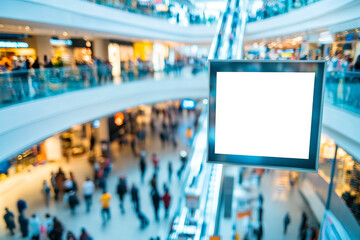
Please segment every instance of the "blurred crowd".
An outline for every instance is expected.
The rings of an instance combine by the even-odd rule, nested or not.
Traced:
[[[116,137],[113,141],[118,142],[121,150],[129,147],[138,163],[140,178],[139,185],[134,182],[129,184],[125,174],[120,174],[115,189],[109,189],[108,184],[110,175],[115,174],[113,160],[109,151],[102,149],[101,155],[93,159],[97,138],[92,134],[89,145],[89,162],[93,167],[93,172],[81,182],[76,177],[76,172],[66,172],[61,167],[55,172],[51,172],[50,176],[40,186],[44,201],[44,205],[47,209],[50,205],[65,203],[72,216],[79,214],[88,214],[93,212],[93,204],[100,204],[101,210],[102,226],[106,226],[111,219],[114,204],[113,195],[117,196],[121,215],[135,214],[139,221],[139,226],[141,230],[146,228],[152,220],[144,212],[142,206],[145,201],[150,201],[149,205],[153,208],[155,222],[161,221],[159,212],[163,207],[164,219],[168,219],[172,201],[171,189],[173,184],[173,160],[168,161],[166,165],[167,178],[159,178],[160,161],[165,161],[155,152],[148,156],[145,141],[149,141],[159,137],[163,148],[170,146],[175,152],[177,148],[178,128],[185,111],[187,112],[186,116],[194,116],[190,122],[185,134],[190,144],[197,125],[197,120],[200,114],[198,110],[183,110],[179,105],[170,104],[161,108],[153,105],[149,122],[139,124],[137,119],[144,116],[141,111],[131,113],[125,121],[130,123],[128,134]],[[88,240],[93,239],[87,231],[92,228],[84,221],[82,230],[78,235],[71,230],[71,226],[67,226],[61,221],[59,216],[47,214],[42,218],[31,209],[28,209],[27,199],[17,199],[17,219],[13,209],[5,208],[4,222],[10,235],[14,236],[18,230],[22,237],[39,240],[59,240],[63,239],[70,240]],[[187,162],[187,155],[181,152],[179,159],[181,163],[176,175],[180,179]],[[146,188],[145,183],[150,187],[149,197],[144,197]],[[131,205],[127,206],[125,198],[130,198]],[[95,193],[100,193],[100,197],[94,201]],[[150,129],[152,134],[148,134],[146,129]],[[153,239],[160,239],[158,236]],[[82,207],[83,211],[78,210]]]

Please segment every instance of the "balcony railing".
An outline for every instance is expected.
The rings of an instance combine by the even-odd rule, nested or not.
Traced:
[[[180,66],[168,66],[161,72],[154,72],[149,69],[139,68],[129,69],[121,71],[120,79],[113,79],[110,67],[104,66],[99,68],[86,66],[40,69],[23,70],[11,71],[0,73],[0,108],[23,102],[64,93],[77,90],[111,84],[148,79],[153,79],[157,80],[175,78],[192,77],[206,69],[203,64],[188,67]],[[326,73],[325,100],[326,103],[355,113],[360,114],[360,72],[347,72],[334,71]]]
[[[105,85],[136,81],[150,79],[156,80],[169,79],[181,79],[185,77],[190,78],[205,70],[205,66],[201,62],[190,66],[186,66],[182,64],[171,66],[166,66],[164,70],[160,72],[155,72],[150,68],[143,66],[129,67],[131,68],[121,70],[120,78],[113,78],[112,72],[112,68],[108,66],[95,67],[85,66],[38,69],[7,71],[0,73],[0,108],[20,103],[73,91]]]
[[[156,6],[152,1],[142,2],[142,5],[140,1],[122,0],[82,0],[125,11],[144,15],[168,20],[170,22],[183,25],[194,24],[206,24],[208,25],[217,23],[218,17],[214,16],[207,17],[203,9],[196,9],[192,11],[182,9],[175,11],[171,10],[172,6],[171,4],[167,5],[163,4],[159,11]],[[312,4],[322,0],[249,0],[248,9],[248,22],[254,22],[287,13],[292,11]]]
[[[272,0],[268,1],[262,0],[249,0],[248,17],[248,22],[254,22],[266,19],[283,14],[288,13],[292,11],[313,4],[322,0]]]

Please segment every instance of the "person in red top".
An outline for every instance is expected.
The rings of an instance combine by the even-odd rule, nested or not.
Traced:
[[[165,218],[168,218],[169,213],[169,209],[171,200],[171,196],[168,190],[166,190],[164,194],[161,198],[162,202],[163,200],[165,211]]]
[[[152,157],[152,161],[155,171],[158,171],[159,167],[159,159],[156,154],[157,153],[153,153]]]

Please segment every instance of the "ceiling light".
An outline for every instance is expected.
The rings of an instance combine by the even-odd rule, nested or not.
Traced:
[[[62,35],[64,36],[68,36],[68,33],[67,32],[63,32]]]

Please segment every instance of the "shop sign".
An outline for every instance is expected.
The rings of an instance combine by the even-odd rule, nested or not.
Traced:
[[[318,166],[323,100],[323,93],[325,78],[325,61],[289,61],[211,60],[209,66],[210,85],[209,106],[208,141],[208,163],[217,163],[235,164],[249,167],[282,169],[300,171],[316,172]]]
[[[320,44],[329,44],[334,42],[334,39],[332,35],[328,32],[322,32],[321,31],[320,36],[318,40]]]
[[[66,39],[68,40],[58,39],[50,39],[49,41],[51,45],[60,46],[71,46],[72,44],[72,40]]]
[[[195,109],[195,105],[196,105],[194,100],[190,99],[184,99],[183,101],[182,99],[181,105],[182,109],[187,109],[191,110]]]
[[[28,48],[29,46],[29,44],[25,42],[20,42],[4,41],[0,41],[0,48]]]

